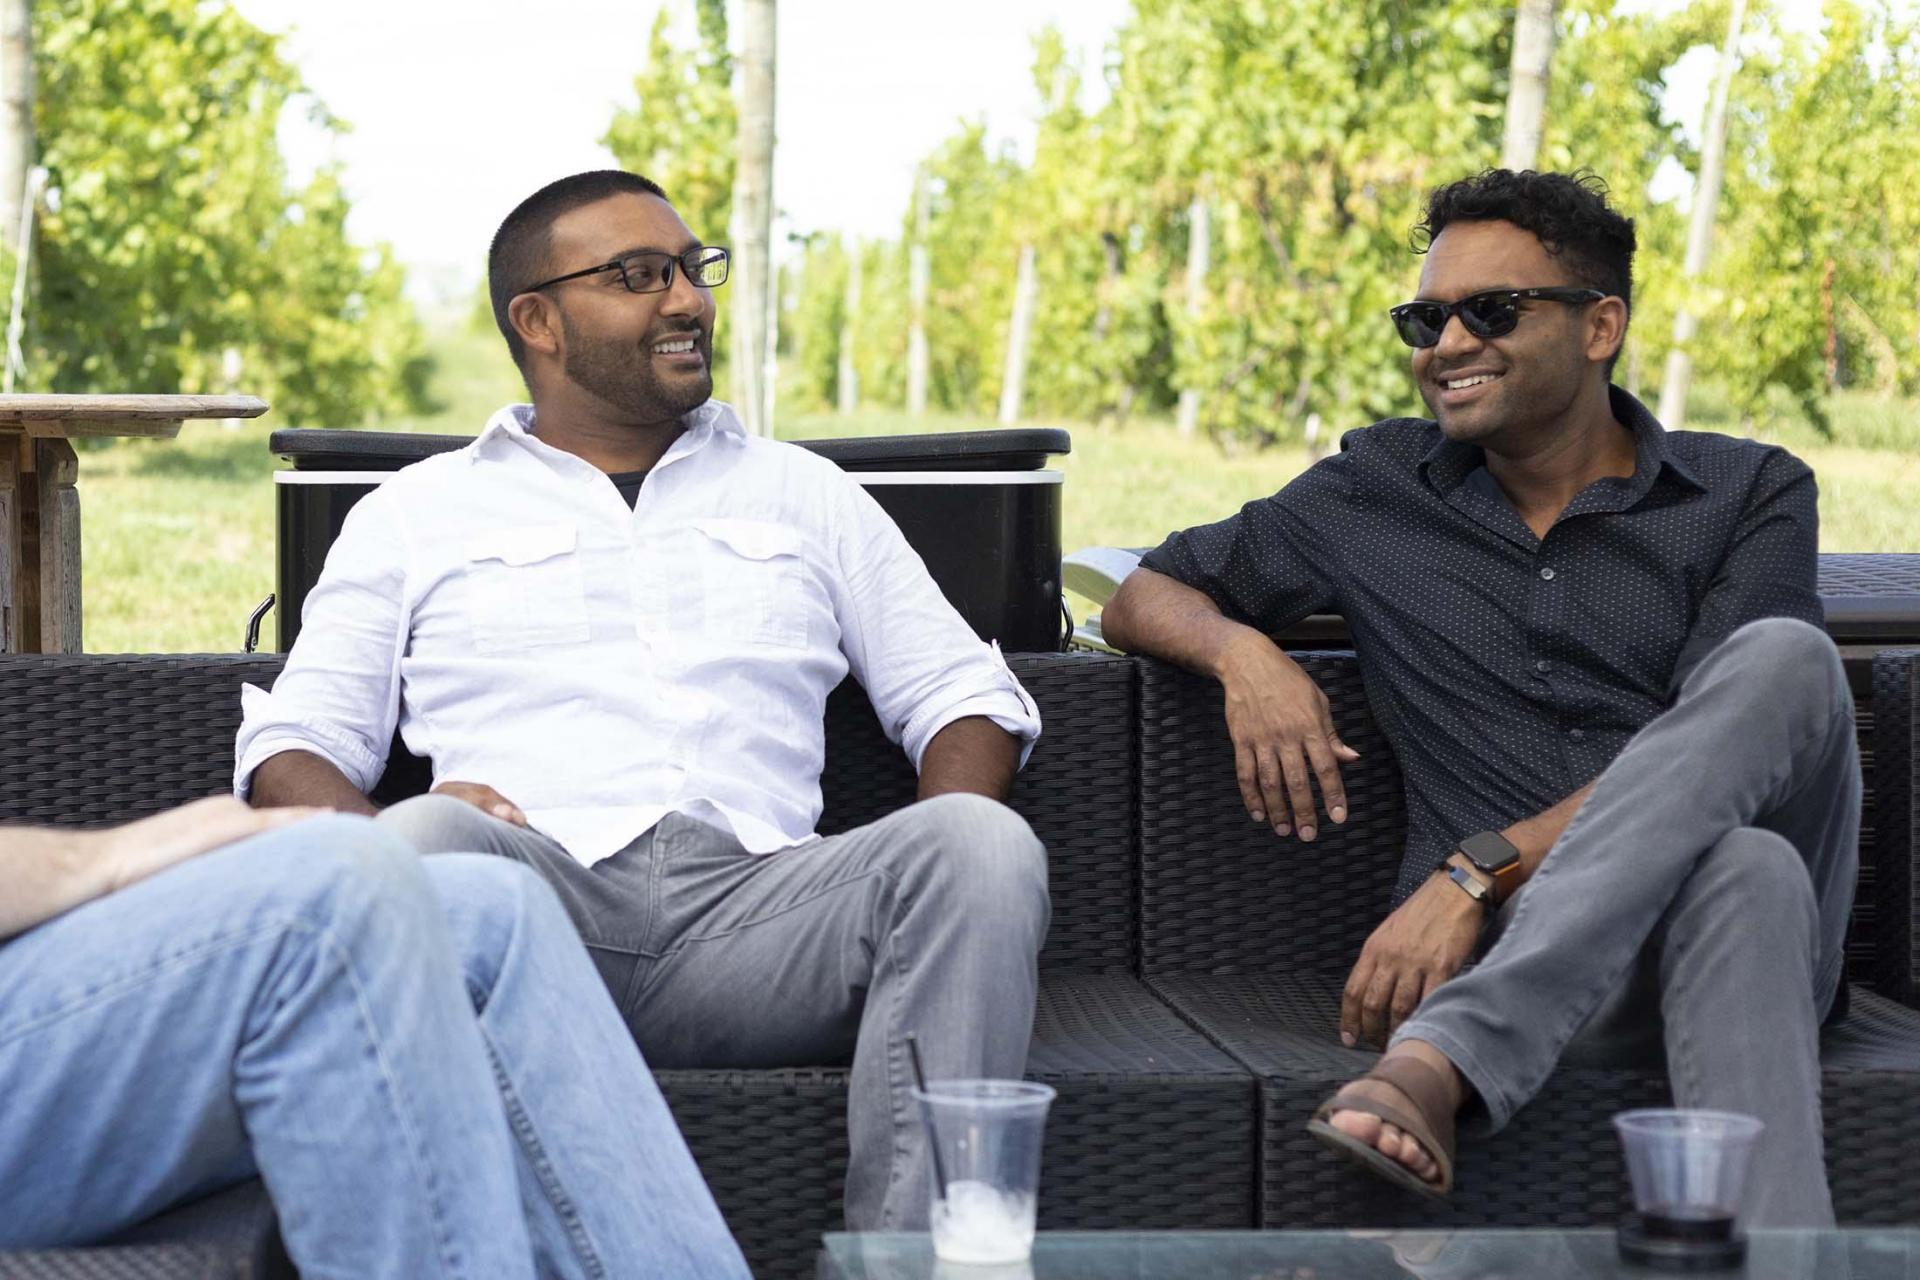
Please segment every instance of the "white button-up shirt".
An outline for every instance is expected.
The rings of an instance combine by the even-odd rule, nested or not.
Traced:
[[[409,750],[432,759],[435,777],[487,784],[520,806],[534,826],[589,865],[618,851],[673,811],[727,826],[755,854],[808,840],[821,812],[825,698],[850,670],[867,692],[885,732],[918,764],[933,735],[959,717],[988,716],[1029,748],[1039,732],[1038,712],[994,647],[980,641],[947,601],[889,516],[836,465],[798,447],[747,436],[729,406],[711,401],[688,416],[686,429],[647,477],[633,510],[599,469],[536,438],[531,405],[503,408],[470,447],[405,467],[353,508],[304,607],[301,633],[272,692],[245,687],[234,786],[244,796],[254,769],[277,752],[299,749],[327,759],[364,792],[379,780],[396,724]]]

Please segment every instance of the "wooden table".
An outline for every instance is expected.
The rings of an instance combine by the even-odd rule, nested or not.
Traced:
[[[80,508],[77,490],[78,460],[69,440],[86,437],[174,438],[185,419],[255,418],[268,410],[267,401],[247,396],[131,395],[0,395],[0,653],[78,653],[81,648]]]

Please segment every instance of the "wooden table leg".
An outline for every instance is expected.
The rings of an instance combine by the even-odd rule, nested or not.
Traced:
[[[25,490],[32,482],[23,465],[25,452],[32,446],[22,437],[0,435],[0,655],[27,651],[21,593],[22,580],[25,576],[25,551],[22,520]]]
[[[76,453],[66,439],[43,439],[35,442],[35,506],[37,518],[39,653],[81,653],[81,557],[79,496],[76,488],[78,465]]]

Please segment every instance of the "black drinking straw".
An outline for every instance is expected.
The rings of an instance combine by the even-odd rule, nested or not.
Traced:
[[[923,1096],[921,1103],[921,1117],[925,1128],[936,1186],[940,1200],[945,1201],[948,1197],[948,1187],[935,1130],[928,1105],[924,1097],[929,1092],[916,1036],[909,1032],[905,1038],[917,1087]]]

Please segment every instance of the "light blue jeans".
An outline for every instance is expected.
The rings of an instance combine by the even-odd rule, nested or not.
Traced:
[[[57,918],[0,946],[0,1248],[84,1243],[258,1172],[270,1189],[290,1256],[306,1278],[746,1277],[746,1268],[633,1042],[552,894],[531,871],[496,857],[452,856],[423,861],[368,820],[327,816],[211,853]]]

